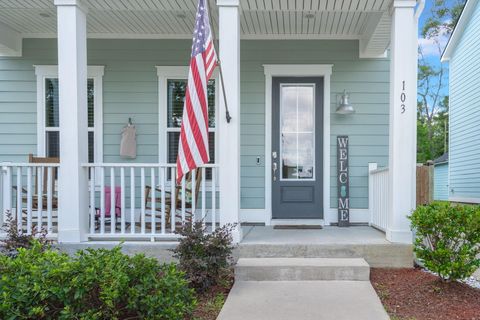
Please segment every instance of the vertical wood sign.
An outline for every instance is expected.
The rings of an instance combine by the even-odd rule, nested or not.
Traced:
[[[349,227],[349,211],[350,207],[349,202],[349,181],[348,158],[349,157],[348,150],[349,139],[348,136],[337,136],[337,182],[338,190],[337,194],[338,198],[338,227]]]

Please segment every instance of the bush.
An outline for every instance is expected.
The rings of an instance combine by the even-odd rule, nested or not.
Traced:
[[[173,250],[174,257],[178,258],[180,268],[185,272],[191,286],[199,292],[204,292],[213,286],[217,285],[230,274],[231,270],[233,245],[231,232],[236,225],[229,224],[217,229],[211,233],[207,233],[203,227],[201,222],[196,222],[194,225],[188,224],[181,228],[177,233],[183,236],[180,240],[178,246]]]
[[[89,249],[79,252],[73,257],[50,249],[42,251],[40,243],[36,242],[31,249],[20,249],[16,258],[0,255],[0,319],[181,319],[191,313],[196,303],[193,291],[189,288],[183,274],[173,264],[161,266],[155,259],[139,255],[131,257],[121,253],[121,248],[117,247],[112,250],[100,249]]]
[[[414,249],[417,256],[427,269],[436,273],[444,280],[450,280],[463,279],[471,275],[480,265],[480,206],[457,205],[453,205],[447,202],[436,202],[426,206],[419,206],[414,212],[410,218],[412,223],[412,229],[416,232],[415,245]]]
[[[13,257],[15,257],[18,253],[18,248],[31,248],[34,241],[35,241],[41,245],[42,250],[50,248],[51,242],[47,239],[47,235],[46,230],[43,229],[39,232],[35,225],[33,226],[31,232],[28,234],[23,232],[18,229],[17,223],[17,219],[13,217],[11,213],[7,211],[6,216],[6,221],[5,225],[1,228],[6,234],[5,240],[0,240],[0,253]]]

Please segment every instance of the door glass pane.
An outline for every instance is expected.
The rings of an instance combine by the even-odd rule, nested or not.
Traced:
[[[187,84],[187,79],[181,79],[179,80],[167,80],[167,126],[170,128],[180,128],[181,126],[183,111],[184,104],[184,100]],[[215,125],[215,80],[211,79],[208,83],[207,90],[208,107],[209,127],[214,129]]]
[[[281,178],[285,180],[314,179],[315,132],[314,123],[315,116],[314,103],[315,84],[282,84],[280,87],[280,128]]]
[[[45,123],[46,127],[59,127],[59,95],[58,78],[46,78],[45,81]]]

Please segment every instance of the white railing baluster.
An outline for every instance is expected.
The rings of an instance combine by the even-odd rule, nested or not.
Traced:
[[[185,201],[185,186],[186,184],[185,179],[185,175],[182,176],[181,185],[181,211],[182,227],[185,223],[186,216]]]
[[[111,229],[109,233],[114,234],[116,230],[116,198],[115,177],[115,171],[113,167],[111,167],[110,170],[110,215]]]
[[[215,231],[216,227],[216,168],[212,168],[212,187],[211,191],[212,197],[211,203],[212,201],[211,208],[211,216],[212,232]]]
[[[6,208],[5,203],[6,190],[5,188],[6,182],[5,184],[6,171],[4,167],[0,165],[0,226],[4,226]]]
[[[165,167],[160,167],[160,174],[161,194],[161,234],[165,234],[166,230],[166,208],[165,203],[166,199],[165,188],[165,182],[166,176]]]
[[[120,206],[121,206],[120,210],[121,228],[121,234],[125,234],[125,171],[124,167],[120,167],[120,177],[121,198],[120,200],[121,202]]]
[[[17,202],[16,213],[17,225],[18,231],[22,231],[22,209],[23,211],[22,204],[22,194],[23,190],[22,183],[22,172],[21,167],[17,167],[16,173],[17,175],[16,179],[17,181]]]
[[[106,208],[105,201],[106,201],[105,196],[105,168],[101,166],[100,175],[101,173],[100,190],[100,234],[104,235],[105,231],[105,206]]]
[[[150,171],[151,181],[151,190],[150,188],[151,193],[150,197],[151,201],[151,231],[152,235],[156,233],[156,226],[155,222],[156,216],[156,193],[155,195],[156,188],[156,184],[155,177],[156,173],[155,172],[155,168],[152,167]]]
[[[201,170],[201,178],[202,198],[202,206],[201,210],[202,220],[202,225],[205,230],[206,224],[206,186],[205,182],[206,178],[206,172],[205,167],[203,167],[199,170]]]
[[[95,206],[95,168],[91,166],[90,171],[90,188],[89,192],[90,200],[90,233],[93,234],[95,233],[95,217],[96,213]]]
[[[37,198],[38,196],[37,203],[37,232],[42,232],[43,221],[42,216],[43,218],[43,196],[44,192],[43,188],[44,176],[43,178],[44,172],[44,167],[38,167],[37,170]]]
[[[185,175],[177,185],[175,164],[139,164],[96,163],[82,165],[89,173],[89,205],[90,239],[148,239],[152,241],[159,239],[171,239],[179,236],[175,233],[179,221],[183,224],[190,221],[190,212],[194,223],[201,217],[203,226],[208,232],[217,228],[218,201],[216,191],[218,171],[217,166],[208,164],[190,172],[188,180]],[[44,175],[48,173],[48,181],[46,191],[35,189],[47,201],[47,205],[40,206],[40,211],[47,212],[47,218],[39,213],[40,226],[47,224],[49,231],[53,223],[51,215],[52,207],[50,199],[54,198],[53,181],[53,169],[59,165],[33,164],[29,167],[44,170]],[[21,189],[16,191],[20,196],[17,206],[20,210],[24,209],[25,219],[28,207],[24,205],[26,191],[22,192],[22,183],[25,179],[21,171],[23,167],[28,168],[29,166],[23,164],[17,167],[18,174],[17,183]],[[207,170],[212,170],[212,184],[207,178]],[[27,224],[25,220],[18,227],[24,229]],[[147,198],[146,186],[152,184]],[[40,182],[46,179],[39,174],[38,178]],[[140,218],[140,224],[135,226],[135,220]],[[202,179],[198,180],[197,173],[201,173]],[[130,188],[129,201],[126,187]],[[141,195],[136,194],[137,189],[141,189]],[[107,213],[108,204],[110,208],[109,217]],[[34,201],[34,210],[38,209]],[[198,216],[195,215],[198,204]],[[200,191],[201,198],[196,197]],[[126,181],[128,173],[130,181]],[[0,162],[1,167],[6,165]],[[49,232],[52,236],[56,234]],[[110,217],[110,223],[107,222]]]
[[[135,231],[136,226],[135,221],[135,171],[134,167],[131,167],[130,170],[130,220],[130,229],[131,234],[134,234],[136,230]]]
[[[176,172],[175,167],[171,167],[171,192],[170,196],[171,210],[170,216],[171,224],[171,232],[173,233],[175,232],[176,216],[176,188]]]
[[[32,230],[32,202],[33,198],[32,185],[32,169],[31,167],[27,167],[27,216],[27,221],[26,234],[30,234]]]
[[[192,182],[191,191],[191,208],[192,214],[191,212],[192,218],[192,229],[196,221],[195,211],[196,207],[196,170],[192,170],[191,173]]]
[[[53,200],[53,182],[54,184],[53,175],[53,169],[50,165],[47,169],[47,233],[50,234],[53,232],[52,222]]]
[[[3,209],[2,214],[4,223],[6,220],[6,213],[8,212],[12,215],[13,215],[12,200],[12,176],[11,167],[9,166],[5,166],[2,168],[3,182],[2,180],[3,190],[3,200],[2,198],[3,205]]]
[[[385,231],[388,223],[387,218],[388,209],[389,177],[389,173],[388,168],[377,169],[369,170],[369,188],[371,188],[371,191],[369,191],[369,197],[373,197],[370,199],[371,207],[371,225],[381,230]]]
[[[141,233],[144,234],[145,234],[145,168],[143,167],[141,167]]]

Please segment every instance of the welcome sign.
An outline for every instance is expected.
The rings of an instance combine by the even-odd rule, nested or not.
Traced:
[[[349,140],[348,136],[337,136],[337,174],[338,196],[338,227],[345,227],[349,226],[349,211],[350,207],[349,200],[349,181],[348,158],[349,157],[348,150]]]

